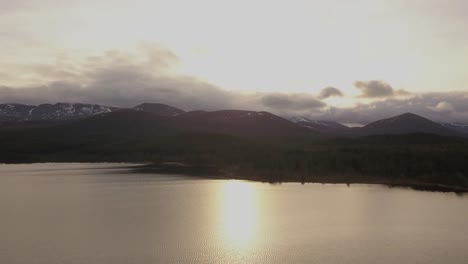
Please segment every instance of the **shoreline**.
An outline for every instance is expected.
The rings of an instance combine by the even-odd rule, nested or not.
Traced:
[[[304,184],[308,183],[317,184],[344,184],[349,185],[356,184],[379,185],[387,186],[389,188],[406,188],[419,191],[436,192],[450,193],[449,192],[463,195],[468,193],[468,187],[454,186],[443,184],[412,181],[394,181],[383,179],[364,180],[359,177],[345,176],[332,176],[318,177],[313,180],[294,180],[290,178],[276,178],[273,180],[263,176],[253,176],[251,177],[241,176],[237,173],[231,173],[224,171],[213,165],[194,165],[178,162],[164,162],[160,163],[148,162],[120,162],[116,161],[106,162],[92,162],[88,161],[84,162],[79,162],[75,161],[69,162],[33,162],[11,163],[0,163],[0,165],[12,165],[45,164],[100,164],[115,165],[133,172],[153,174],[160,174],[175,175],[179,174],[202,179],[239,180],[274,184],[291,183],[299,183]]]
[[[136,168],[137,172],[150,173],[173,174],[182,174],[207,179],[243,180],[248,181],[274,184],[289,183],[299,183],[303,184],[307,183],[328,184],[345,184],[349,185],[356,184],[383,185],[392,188],[408,188],[419,191],[440,192],[451,192],[459,194],[468,193],[468,187],[454,186],[444,184],[421,182],[390,181],[383,179],[376,179],[367,181],[358,179],[359,177],[346,177],[343,178],[339,177],[319,177],[312,181],[307,181],[284,179],[271,181],[265,177],[254,176],[256,177],[237,176],[238,174],[227,173],[214,166],[207,165],[203,166],[185,164],[181,163],[169,162],[170,163],[154,164],[147,164]]]

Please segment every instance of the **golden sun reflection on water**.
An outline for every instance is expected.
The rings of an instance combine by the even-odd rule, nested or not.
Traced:
[[[239,248],[248,248],[254,240],[256,235],[257,221],[258,223],[257,199],[254,186],[246,182],[234,180],[226,182],[222,187],[222,190],[220,204],[220,212],[221,222],[220,231],[223,242],[227,243],[231,246]]]

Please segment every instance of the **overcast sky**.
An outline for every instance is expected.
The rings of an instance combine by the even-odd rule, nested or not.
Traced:
[[[468,122],[468,2],[464,0],[291,0],[287,1],[245,0],[230,1],[214,0],[76,0],[0,0],[0,103],[86,102],[122,106],[129,106],[148,101],[167,103],[187,110],[231,108],[265,110],[284,115],[300,115],[349,123],[365,123],[376,119],[410,111],[437,120]]]

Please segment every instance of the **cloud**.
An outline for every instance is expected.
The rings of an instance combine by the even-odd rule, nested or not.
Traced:
[[[443,102],[439,102],[435,107],[427,107],[430,109],[436,112],[442,113],[451,112],[455,111],[455,110],[451,103],[445,101],[441,101]]]
[[[338,89],[334,87],[325,87],[320,93],[318,97],[320,99],[325,99],[331,97],[342,97],[343,95],[343,93]]]
[[[373,80],[369,81],[356,81],[354,84],[355,87],[361,91],[361,95],[358,97],[367,98],[387,98],[397,96],[403,97],[412,95],[412,93],[402,89],[396,90],[388,83],[384,81],[380,80]]]
[[[74,102],[95,103],[125,107],[133,106],[142,102],[152,101],[176,105],[189,109],[218,108],[228,104],[231,99],[228,92],[220,89],[213,85],[189,76],[175,74],[172,69],[178,62],[177,56],[166,49],[148,46],[142,47],[137,54],[114,51],[110,51],[101,56],[90,57],[77,65],[32,65],[25,67],[30,76],[47,80],[47,84],[34,86],[20,87],[0,87],[0,101],[36,104],[47,102]]]
[[[324,103],[309,94],[257,93],[245,93],[237,91],[229,91],[192,76],[177,73],[175,69],[179,60],[177,56],[166,49],[156,46],[147,45],[140,48],[139,52],[133,53],[117,51],[110,51],[101,56],[89,57],[79,64],[67,65],[29,65],[22,68],[28,75],[38,79],[46,80],[46,84],[21,87],[0,86],[0,103],[21,103],[32,104],[66,102],[72,102],[95,103],[123,107],[131,107],[144,102],[156,102],[168,104],[187,110],[247,109],[271,111],[277,113],[291,114],[299,111],[310,111],[316,108],[325,107]]]
[[[326,88],[317,96],[305,93],[278,93],[264,92],[248,93],[224,89],[195,77],[177,73],[176,69],[178,57],[166,49],[155,46],[147,46],[134,53],[111,51],[99,56],[91,57],[77,63],[50,65],[27,65],[22,68],[24,74],[38,79],[45,80],[43,84],[14,87],[0,84],[0,103],[19,103],[32,104],[66,102],[96,103],[113,106],[131,107],[144,102],[156,102],[168,104],[187,110],[204,110],[237,109],[265,111],[284,116],[303,116],[323,120],[332,120],[344,123],[364,124],[407,112],[412,112],[440,122],[454,122],[468,123],[468,91],[459,91],[404,95],[408,92],[393,89],[389,84],[379,81],[360,82],[359,85],[364,92],[373,96],[387,94],[387,96],[371,102],[350,107],[337,107],[329,106],[321,100],[329,96],[340,96],[330,87]]]
[[[395,90],[394,93],[395,96],[400,96],[402,97],[411,96],[414,94],[410,92],[403,89],[398,89],[400,90]]]
[[[357,81],[354,83],[355,87],[359,89],[361,92],[361,97],[372,98],[390,97],[394,95],[394,93],[393,89],[391,85],[383,81],[377,80],[373,80],[371,81]]]
[[[359,104],[355,106],[342,108],[336,107],[329,107],[323,112],[311,114],[307,117],[318,119],[332,120],[344,123],[350,123],[363,125],[380,119],[387,118],[408,112],[414,113],[438,122],[455,122],[468,123],[468,91],[453,91],[447,92],[429,93],[421,94],[407,98],[389,98],[382,101],[377,101],[366,104]]]
[[[273,94],[269,94],[262,96],[261,101],[263,105],[268,107],[272,109],[285,110],[296,110],[300,111],[303,110],[309,110],[319,108],[326,106],[326,104],[318,100],[311,95],[303,94],[289,94],[275,93]]]

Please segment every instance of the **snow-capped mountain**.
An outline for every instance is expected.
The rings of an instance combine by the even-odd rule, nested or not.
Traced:
[[[289,118],[290,121],[303,127],[324,133],[333,133],[339,135],[359,136],[372,135],[386,135],[422,133],[450,136],[468,134],[468,125],[456,123],[450,123],[440,124],[412,113],[407,113],[389,118],[376,121],[362,127],[350,128],[339,123],[331,121],[313,120],[303,117],[297,117]]]
[[[297,116],[299,117],[294,117],[288,118],[291,122],[295,123],[300,126],[306,128],[320,132],[326,132],[324,133],[331,132],[335,133],[338,132],[343,132],[350,129],[348,127],[337,122],[332,121],[318,120],[312,120],[308,118]]]
[[[70,103],[57,103],[55,104],[25,105],[23,104],[0,104],[0,122],[11,121],[55,121],[74,120],[112,112],[125,108],[112,107],[94,104]],[[132,108],[134,110],[153,113],[154,114],[162,116],[176,116],[186,112],[182,110],[168,105],[154,103],[144,103]]]
[[[144,103],[137,106],[133,107],[134,110],[148,112],[162,116],[176,116],[186,112],[182,110],[168,105],[157,103]]]
[[[54,104],[41,104],[36,106],[34,105],[12,104],[0,104],[0,121],[46,121],[73,120],[110,112],[117,110],[118,108],[93,104],[69,103],[58,103]]]
[[[446,123],[440,124],[414,114],[408,113],[393,117],[376,121],[360,128],[351,128],[334,121],[316,120],[300,116],[284,118],[265,112],[230,110],[223,110],[210,112],[204,111],[197,111],[187,112],[172,106],[156,103],[144,103],[132,108],[119,108],[93,104],[71,103],[58,103],[54,104],[27,105],[23,104],[0,104],[0,124],[17,124],[24,125],[24,121],[60,121],[75,120],[109,113],[124,109],[138,113],[145,112],[157,117],[170,117],[174,125],[194,130],[235,131],[239,130],[246,131],[254,131],[258,134],[268,134],[277,131],[286,131],[300,134],[308,130],[314,133],[342,136],[363,136],[368,135],[426,133],[431,134],[454,136],[468,135],[468,124],[452,123]],[[32,122],[27,122],[29,126]]]
[[[458,133],[468,134],[468,124],[464,124],[453,122],[451,123],[443,123],[442,125],[445,127],[455,131],[460,132]]]

